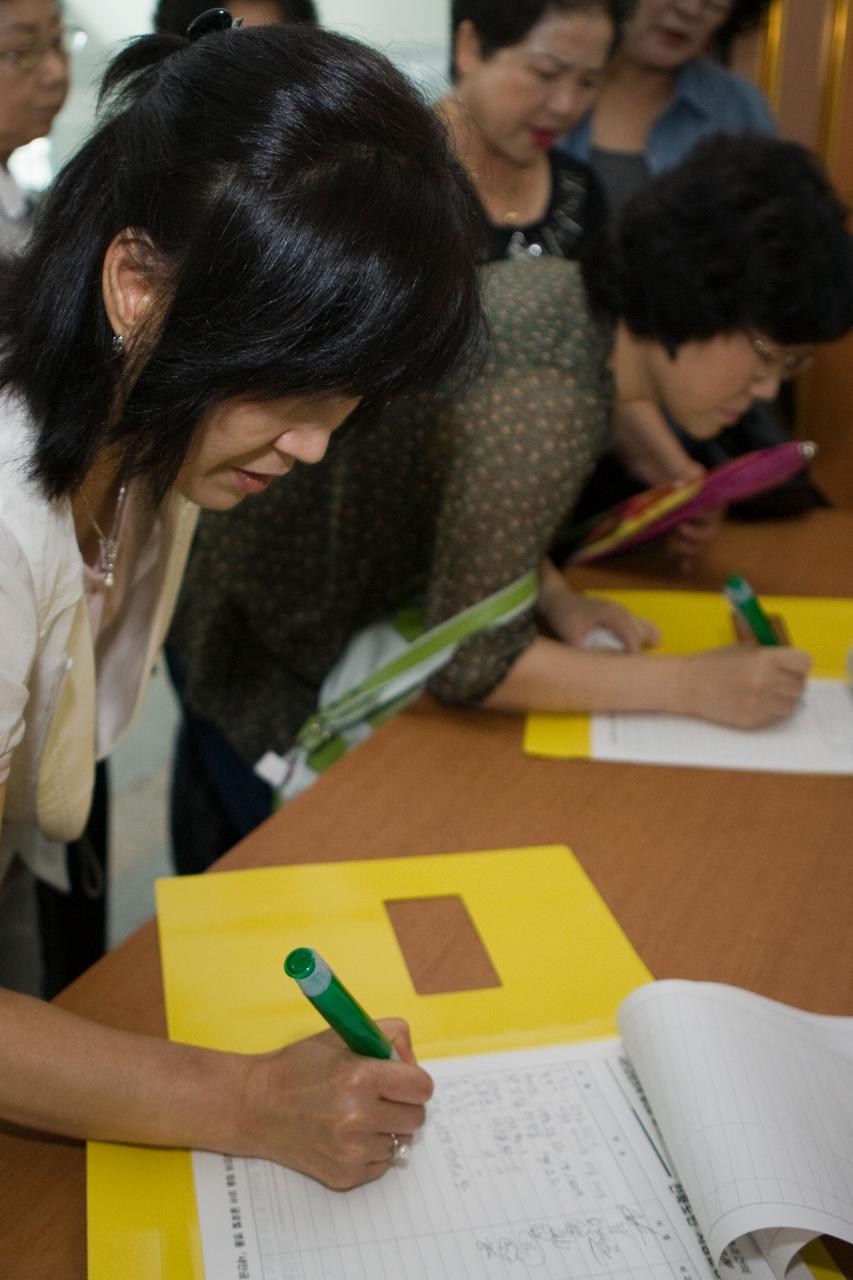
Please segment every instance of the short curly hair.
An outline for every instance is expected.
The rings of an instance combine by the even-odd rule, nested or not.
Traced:
[[[846,226],[847,213],[815,155],[796,143],[754,135],[737,137],[716,136],[699,143],[681,165],[646,184],[625,207],[616,234],[611,314],[621,317],[635,335],[659,341],[672,351],[682,343],[751,328],[784,345],[835,340],[853,328],[853,240]]]

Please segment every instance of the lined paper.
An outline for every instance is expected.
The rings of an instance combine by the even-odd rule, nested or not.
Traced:
[[[714,1253],[745,1231],[762,1231],[761,1243],[784,1259],[815,1233],[827,1233],[853,1242],[853,1019],[813,1015],[725,985],[670,981],[643,986],[624,1001],[619,1014],[620,1029],[668,1147]]]
[[[708,1280],[708,1248],[697,1231],[689,1203],[646,1114],[642,1090],[618,1040],[429,1063],[437,1085],[425,1128],[417,1137],[407,1166],[393,1168],[378,1182],[345,1194],[329,1192],[311,1180],[267,1162],[196,1153],[193,1157],[207,1280],[504,1280],[570,1280],[625,1274],[650,1280]],[[749,1238],[738,1245],[728,1261],[742,1275],[770,1280],[772,1272]]]
[[[841,774],[853,774],[853,695],[850,690],[853,628],[853,599],[780,596],[761,596],[767,612],[782,618],[795,646],[809,654],[814,662],[803,708],[807,714],[792,721],[780,746],[777,732],[721,730],[700,721],[643,715],[598,717],[597,730],[602,753],[592,743],[592,717],[581,714],[530,714],[525,721],[524,750],[531,755],[560,759],[587,758],[649,763]],[[721,594],[702,591],[590,591],[595,598],[609,599],[654,622],[661,632],[661,643],[654,653],[687,655],[729,645],[735,638],[730,607]]]
[[[800,773],[853,774],[853,689],[841,680],[810,679],[800,705],[790,718],[763,729],[739,730],[690,717],[659,714],[598,714],[592,717],[591,754],[594,760]]]

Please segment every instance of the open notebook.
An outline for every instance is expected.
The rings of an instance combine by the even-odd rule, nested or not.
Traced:
[[[714,1273],[768,1278],[806,1271],[795,1255],[819,1231],[853,1241],[853,1020],[807,1014],[728,986],[673,981],[642,986],[622,1003],[619,1020],[623,1038],[434,1062],[436,1093],[406,1166],[393,1168],[378,1182],[342,1195],[268,1162],[195,1153],[194,1168],[207,1280],[356,1280],[405,1276],[407,1280],[576,1279],[595,1276],[704,1277]]]
[[[262,1052],[322,1029],[322,1020],[281,967],[287,951],[306,942],[318,948],[376,1017],[390,1012],[407,1018],[420,1056],[430,1058],[486,1053],[615,1035],[615,1011],[622,999],[651,976],[578,862],[564,846],[286,866],[165,879],[157,883],[158,918],[169,1034],[175,1040],[242,1052]],[[211,1280],[203,1262],[190,1153],[93,1143],[88,1146],[88,1273],[91,1280]],[[459,897],[500,981],[480,989],[421,995],[415,990],[385,904],[391,901]],[[574,980],[556,986],[541,981],[542,971],[574,974]],[[265,1274],[241,1272],[242,1262],[231,1253],[232,1277]],[[283,1262],[267,1275],[290,1275]]]
[[[818,1034],[839,1020],[810,1018],[725,989],[649,983],[650,974],[576,859],[564,846],[265,868],[162,880],[156,890],[169,1035],[175,1040],[246,1052],[267,1050],[322,1028],[320,1017],[280,968],[288,949],[307,942],[320,949],[371,1012],[404,1015],[438,1085],[430,1116],[406,1167],[393,1168],[377,1185],[342,1195],[265,1162],[93,1143],[88,1146],[89,1280],[276,1280],[398,1277],[567,1280],[616,1273],[665,1280],[708,1280],[709,1266],[671,1162],[689,1179],[678,1134],[665,1150],[645,1110],[647,1097],[666,1128],[673,1067],[688,1091],[699,1088],[731,1118],[739,1079],[755,1080],[732,1055],[760,1042],[783,1085],[806,1097],[801,1061],[810,1069],[816,1101],[801,1123],[851,1129],[850,1090],[834,1099],[817,1061]],[[386,902],[458,895],[499,977],[499,985],[432,995],[416,993],[385,906]],[[675,1047],[661,1054],[655,1019],[645,1047],[639,1012],[672,986],[696,1012],[666,1017],[676,1028]],[[770,1280],[772,1272],[749,1240],[729,1256],[738,1273]],[[771,1102],[766,1118],[778,1178],[785,1174],[773,1125],[787,1110],[768,1086],[769,1074],[756,1093]],[[850,1136],[832,1176],[849,1200],[853,1183]],[[851,1217],[850,1206],[830,1205],[830,1184],[822,1187],[823,1229],[840,1231],[835,1218]],[[726,1005],[693,1026],[708,990],[723,994]],[[686,1058],[681,1026],[688,1027],[697,1060]],[[636,1072],[617,1036],[617,1007]],[[727,1235],[705,1226],[709,1250]],[[735,1038],[722,1036],[724,1019],[734,1020]],[[791,1144],[792,1160],[802,1174],[808,1167]],[[853,1074],[848,1056],[835,1074]],[[758,1030],[739,1031],[739,1018]]]

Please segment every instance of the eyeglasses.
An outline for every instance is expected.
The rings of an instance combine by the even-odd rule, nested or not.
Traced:
[[[798,351],[776,346],[757,334],[748,332],[753,349],[762,367],[763,374],[767,376],[788,379],[800,374],[812,364],[814,357],[814,350],[810,346]]]
[[[65,58],[86,45],[88,37],[80,27],[66,24],[59,32],[48,40],[27,42],[8,49],[0,48],[0,69],[25,74],[34,72],[50,53]]]

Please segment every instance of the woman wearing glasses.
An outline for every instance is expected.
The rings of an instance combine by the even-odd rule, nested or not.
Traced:
[[[0,0],[0,260],[22,252],[31,234],[33,219],[31,200],[18,185],[7,166],[13,151],[49,133],[54,119],[64,102],[69,86],[69,33],[63,24],[58,4],[53,0]],[[0,972],[25,989],[38,986],[38,968],[33,958],[38,896],[33,880],[19,868],[0,894]],[[81,901],[66,893],[58,900],[64,917],[73,906],[82,915],[92,911],[92,899]],[[46,896],[37,910],[53,909]]]
[[[777,129],[769,107],[758,87],[707,56],[711,49],[727,50],[734,38],[758,24],[770,0],[638,0],[621,46],[594,107],[560,144],[569,155],[592,166],[605,193],[611,218],[615,221],[630,196],[656,174],[677,165],[700,139],[717,133],[773,135]],[[746,450],[787,439],[785,416],[776,405],[764,401],[710,445],[698,445],[672,431],[654,405],[636,406],[616,422],[622,455],[633,473],[628,476],[621,462],[608,456],[594,475],[579,507],[579,518],[592,515],[645,484],[690,478]],[[757,514],[781,514],[812,502],[813,489],[801,475],[780,490],[753,500],[748,507]],[[683,525],[671,539],[670,547],[687,569],[715,528],[711,517]]]
[[[69,87],[67,35],[56,0],[0,0],[0,255],[23,249],[32,227],[29,202],[8,170],[8,159],[16,149],[48,133],[55,117],[64,103]]]
[[[843,208],[809,154],[793,144],[756,138],[708,140],[681,166],[649,183],[627,207],[616,246],[612,288],[585,264],[549,255],[493,263],[484,269],[484,296],[494,347],[487,369],[462,395],[452,389],[393,405],[372,428],[368,450],[341,448],[250,508],[201,522],[170,641],[186,673],[185,698],[195,718],[193,750],[184,750],[174,795],[179,868],[198,871],[270,812],[271,796],[252,767],[268,750],[285,753],[316,708],[322,685],[354,636],[423,590],[425,625],[438,624],[538,568],[539,598],[523,615],[466,640],[427,686],[443,702],[506,711],[654,711],[691,715],[743,728],[769,724],[793,713],[803,689],[810,658],[794,648],[725,647],[685,658],[640,652],[656,638],[648,624],[619,608],[573,592],[547,556],[570,523],[578,492],[607,441],[613,406],[652,401],[674,415],[696,439],[709,440],[744,412],[754,397],[770,395],[809,355],[809,344],[835,338],[853,326],[853,250]],[[598,625],[617,633],[625,652],[594,652],[583,643]],[[233,680],[233,653],[261,674],[253,692]],[[269,538],[279,550],[262,574],[255,566]]]

